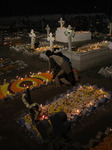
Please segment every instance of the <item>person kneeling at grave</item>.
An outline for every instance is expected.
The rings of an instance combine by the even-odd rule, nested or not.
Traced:
[[[60,86],[61,84],[62,83],[66,85],[75,85],[76,82],[74,74],[72,68],[70,61],[66,61],[69,60],[67,57],[60,53],[54,53],[49,50],[48,51],[47,49],[46,54],[49,59],[49,70],[52,71],[53,71],[53,76],[56,86]]]
[[[29,88],[25,89],[27,90],[22,94],[22,100],[26,107],[28,108],[32,121],[33,124],[37,124],[35,123],[38,122],[40,118],[40,115],[41,111],[39,109],[39,104],[38,103],[34,103],[32,102]]]

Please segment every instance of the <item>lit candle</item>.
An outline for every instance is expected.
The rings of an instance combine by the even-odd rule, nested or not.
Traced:
[[[9,95],[9,91],[7,91],[8,96]]]
[[[48,78],[46,81],[46,86],[48,83]]]
[[[40,104],[39,109],[42,109],[42,104]]]
[[[41,72],[38,72],[38,74],[41,74]]]
[[[18,77],[18,80],[20,80],[20,77]]]
[[[90,106],[94,104],[91,102],[90,103],[89,102]]]
[[[6,79],[4,79],[4,82],[6,82]]]
[[[80,110],[78,109],[74,112],[78,115],[80,112]]]

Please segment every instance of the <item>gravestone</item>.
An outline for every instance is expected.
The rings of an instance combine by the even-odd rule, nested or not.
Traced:
[[[58,22],[60,23],[60,27],[63,28],[65,23],[65,22],[61,17],[60,20]]]
[[[109,31],[110,36],[112,33],[112,23],[109,23],[109,27],[108,25]]]
[[[53,33],[50,33],[47,39],[50,43],[50,50],[52,51],[53,44],[54,38],[52,34]]]
[[[30,34],[29,32],[29,36],[31,39],[31,49],[34,49],[35,42],[36,36],[36,34],[35,34],[33,29],[32,28]]]
[[[50,33],[50,28],[48,24],[45,29],[46,29],[47,33],[47,37],[48,37]]]
[[[69,25],[65,32],[64,31],[65,34],[68,38],[68,48],[69,46],[68,50],[71,51],[71,50],[72,36],[73,38],[75,34],[76,33],[72,31],[72,27]]]

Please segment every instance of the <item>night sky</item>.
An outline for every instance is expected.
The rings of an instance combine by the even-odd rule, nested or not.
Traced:
[[[28,1],[22,0],[16,0],[11,2],[11,1],[4,0],[0,2],[0,16],[22,16],[33,15],[50,14],[54,14],[59,13],[66,14],[73,13],[71,14],[80,13],[90,13],[99,12],[108,13],[112,13],[112,0],[101,0],[103,1],[97,0],[61,0],[35,0],[37,1],[31,0],[26,0]]]

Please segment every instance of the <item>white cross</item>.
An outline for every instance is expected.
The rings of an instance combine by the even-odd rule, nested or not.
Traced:
[[[111,35],[112,29],[112,23],[109,23],[109,27],[108,25],[109,31],[110,36]]]
[[[60,27],[63,27],[65,22],[65,20],[64,22],[62,18],[59,19],[61,20],[57,21],[60,23]]]
[[[73,38],[75,36],[75,32],[72,31],[72,27],[69,25],[65,32],[65,35],[68,36],[68,40],[69,50],[70,52],[71,50],[72,36]]]
[[[50,33],[47,39],[49,42],[50,40],[50,49],[52,52],[52,49],[54,38],[52,35],[52,33]]]
[[[47,37],[48,37],[50,33],[50,28],[48,24],[45,29],[47,30]]]
[[[31,47],[33,50],[35,41],[36,36],[33,29],[32,28],[30,34],[29,32],[29,36],[31,39]]]

